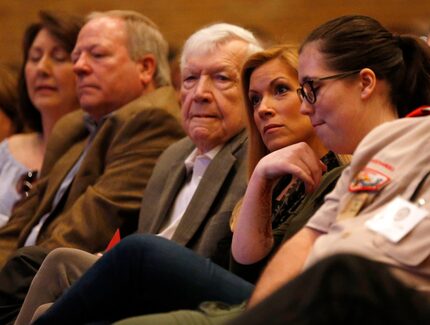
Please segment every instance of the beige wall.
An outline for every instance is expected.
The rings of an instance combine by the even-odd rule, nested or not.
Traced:
[[[224,21],[258,28],[272,34],[277,41],[286,40],[299,41],[316,25],[330,18],[345,14],[355,13],[370,15],[378,19],[383,23],[389,25],[411,26],[420,29],[428,29],[430,22],[430,1],[423,0],[274,0],[144,0],[0,0],[0,46],[1,52],[0,63],[17,65],[20,61],[20,50],[22,34],[28,22],[35,20],[39,9],[58,10],[81,14],[85,14],[93,10],[130,9],[139,11],[150,17],[157,23],[169,42],[176,47],[180,47],[183,41],[195,30],[203,25],[216,21]]]

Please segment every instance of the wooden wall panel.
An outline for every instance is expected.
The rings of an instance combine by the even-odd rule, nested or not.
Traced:
[[[225,21],[263,30],[273,35],[274,39],[278,41],[282,40],[299,41],[315,26],[329,19],[343,14],[354,13],[371,15],[388,25],[411,26],[415,29],[428,29],[430,22],[430,1],[416,0],[305,0],[196,0],[65,0],[0,0],[0,63],[18,65],[20,61],[20,47],[22,34],[28,22],[35,20],[39,9],[58,10],[81,14],[85,14],[93,10],[130,9],[139,11],[147,15],[157,23],[169,42],[175,47],[180,47],[182,43],[193,31],[202,26],[215,21]]]

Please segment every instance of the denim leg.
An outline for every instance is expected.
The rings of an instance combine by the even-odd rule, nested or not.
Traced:
[[[74,324],[104,320],[113,321],[136,315],[166,312],[181,309],[196,309],[201,302],[209,300],[216,300],[231,304],[237,304],[247,299],[253,290],[253,285],[240,278],[190,250],[163,238],[151,235],[134,235],[126,238],[105,255],[79,280],[43,315],[39,318],[35,324]]]

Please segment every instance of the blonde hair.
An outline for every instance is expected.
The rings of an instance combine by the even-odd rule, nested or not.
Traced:
[[[256,165],[263,157],[270,152],[264,143],[260,133],[254,121],[254,109],[248,97],[251,75],[260,66],[274,59],[281,59],[284,63],[286,68],[291,75],[298,79],[298,46],[291,44],[281,44],[269,48],[263,51],[256,53],[249,57],[243,66],[241,75],[242,89],[246,108],[248,135],[248,177],[251,177]],[[230,221],[230,227],[233,232],[243,201],[243,197],[236,205],[233,211]],[[336,155],[340,164],[348,164],[350,161],[350,155]]]
[[[265,63],[278,58],[284,61],[286,67],[294,77],[298,78],[297,68],[298,64],[298,47],[291,44],[284,44],[271,47],[263,51],[256,53],[248,58],[243,67],[241,79],[242,83],[242,90],[245,101],[247,119],[248,135],[248,176],[250,177],[255,167],[261,158],[268,154],[269,151],[263,141],[260,133],[255,124],[253,114],[253,107],[249,100],[248,95],[250,80],[253,71]]]
[[[297,68],[298,64],[298,47],[291,44],[284,44],[280,45],[277,45],[251,55],[243,65],[241,76],[242,88],[246,109],[248,136],[248,177],[250,177],[260,159],[269,153],[269,151],[263,141],[260,133],[255,124],[253,114],[253,107],[249,100],[248,95],[250,80],[253,71],[265,63],[278,58],[284,61],[286,67],[293,76],[298,78]],[[230,219],[230,226],[232,233],[234,230],[235,224],[243,203],[243,198],[237,202]]]

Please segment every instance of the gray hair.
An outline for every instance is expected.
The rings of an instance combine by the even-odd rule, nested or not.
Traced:
[[[170,71],[168,60],[168,44],[155,23],[145,16],[137,12],[128,10],[110,10],[112,11],[100,12],[92,12],[87,17],[87,21],[98,18],[106,17],[117,18],[125,22],[126,30],[128,38],[128,50],[131,58],[136,61],[142,58],[147,54],[154,54],[156,61],[156,69],[154,79],[156,86],[159,87],[171,84]]]
[[[180,61],[181,69],[182,69],[188,56],[191,54],[201,53],[205,53],[213,51],[218,47],[233,40],[239,40],[248,43],[248,56],[262,50],[261,45],[251,32],[241,27],[235,25],[224,23],[216,23],[203,28],[199,30],[190,36],[185,43],[183,49]]]

